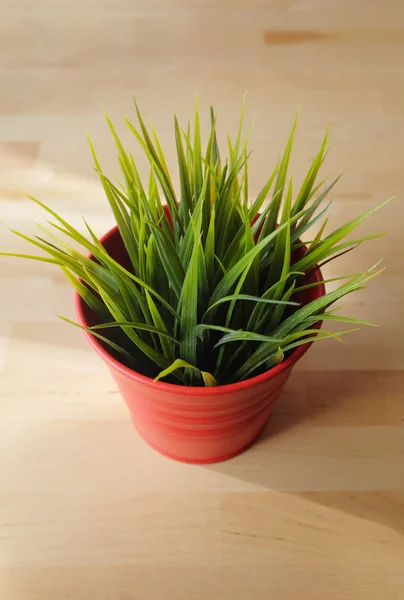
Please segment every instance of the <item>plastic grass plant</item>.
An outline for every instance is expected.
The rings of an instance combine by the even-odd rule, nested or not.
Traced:
[[[327,153],[329,136],[327,132],[303,182],[296,193],[287,174],[296,125],[295,121],[283,154],[258,196],[250,202],[249,193],[247,140],[243,141],[243,110],[235,139],[228,138],[228,156],[225,160],[219,151],[216,133],[216,116],[211,108],[211,128],[206,147],[202,147],[197,103],[191,132],[190,121],[184,132],[175,117],[174,130],[180,181],[179,195],[175,189],[155,128],[148,129],[137,107],[138,127],[125,118],[126,124],[151,164],[148,182],[142,182],[133,156],[122,144],[110,119],[106,118],[117,148],[124,183],[114,183],[103,172],[89,137],[89,142],[95,166],[132,265],[126,269],[109,255],[85,221],[85,236],[40,200],[28,196],[52,216],[48,229],[39,226],[44,235],[29,237],[17,231],[12,232],[44,251],[45,256],[13,255],[52,263],[60,267],[84,301],[97,315],[99,324],[89,328],[123,364],[145,375],[183,385],[208,385],[227,384],[252,377],[280,363],[290,351],[309,340],[338,339],[352,329],[329,333],[325,327],[319,333],[315,325],[319,321],[338,321],[349,325],[366,323],[339,315],[330,307],[342,297],[361,288],[381,271],[377,265],[364,272],[337,278],[343,281],[336,289],[303,306],[298,301],[299,292],[314,284],[307,284],[307,276],[324,263],[356,247],[360,243],[377,235],[346,241],[346,236],[377,208],[355,218],[331,233],[324,235],[330,203],[326,199],[339,178],[328,184],[316,180]],[[316,224],[319,228],[297,260],[295,251],[303,247],[303,235]],[[86,257],[89,252],[96,258],[96,262]]]

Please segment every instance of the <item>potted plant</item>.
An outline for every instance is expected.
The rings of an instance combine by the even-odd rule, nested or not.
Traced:
[[[126,403],[139,434],[159,451],[177,460],[205,463],[224,460],[244,450],[262,430],[294,365],[315,341],[333,338],[339,340],[346,330],[335,333],[320,328],[323,322],[363,323],[337,314],[331,306],[340,298],[361,288],[380,271],[377,265],[362,273],[338,278],[344,282],[327,294],[320,268],[326,262],[354,248],[364,238],[348,241],[344,238],[376,208],[325,235],[328,194],[339,178],[328,185],[317,184],[318,172],[326,156],[329,138],[328,130],[297,194],[287,176],[295,129],[295,121],[284,152],[258,196],[249,202],[247,141],[242,141],[243,110],[235,140],[228,140],[228,159],[221,157],[216,136],[216,115],[211,109],[211,131],[204,151],[202,147],[197,104],[192,128],[182,131],[175,117],[174,128],[181,192],[176,193],[157,133],[147,128],[136,106],[139,126],[124,120],[150,163],[149,182],[142,183],[133,155],[124,148],[108,115],[106,119],[116,144],[124,185],[115,184],[104,174],[90,139],[89,143],[97,171],[117,224],[99,240],[85,221],[87,232],[85,236],[50,208],[32,196],[28,196],[52,216],[49,229],[40,226],[46,237],[14,233],[47,253],[43,256],[17,255],[58,265],[73,285],[78,323],[92,347],[106,362]],[[319,231],[303,244],[303,235],[317,223]]]

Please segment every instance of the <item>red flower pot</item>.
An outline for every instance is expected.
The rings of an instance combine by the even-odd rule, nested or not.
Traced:
[[[195,463],[211,463],[226,460],[240,453],[249,446],[263,429],[284,386],[295,364],[309,348],[312,342],[298,347],[280,364],[264,373],[238,383],[211,387],[190,387],[161,382],[157,382],[126,367],[113,357],[97,338],[85,331],[84,335],[95,350],[106,363],[127,405],[133,422],[140,435],[155,449],[166,456],[181,461]],[[128,258],[119,233],[115,226],[100,240],[112,257],[122,264],[128,267]],[[75,292],[75,308],[79,323],[87,327],[97,323],[97,317]],[[303,292],[299,299],[305,304],[325,294],[325,286],[321,284]],[[307,282],[322,281],[321,270],[316,270]]]

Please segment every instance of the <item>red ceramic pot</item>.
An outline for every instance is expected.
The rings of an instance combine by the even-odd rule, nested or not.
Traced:
[[[157,382],[128,368],[112,357],[100,341],[88,332],[83,333],[94,349],[106,363],[127,405],[134,425],[141,436],[155,449],[166,456],[180,461],[194,463],[212,463],[226,460],[240,453],[250,445],[263,429],[284,386],[295,364],[309,349],[312,341],[297,348],[280,364],[264,373],[238,383],[211,387],[190,387],[161,382]],[[115,226],[100,241],[114,259],[128,267],[128,257],[117,228]],[[96,316],[75,292],[75,308],[79,323],[88,327],[98,322]],[[325,294],[324,283],[302,292],[300,300],[305,304]],[[323,281],[320,270],[316,270],[307,282]]]

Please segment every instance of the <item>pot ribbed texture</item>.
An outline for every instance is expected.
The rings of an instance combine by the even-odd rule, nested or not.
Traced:
[[[205,463],[225,460],[237,454],[254,440],[265,425],[275,403],[289,375],[290,369],[281,373],[278,377],[250,388],[227,392],[223,390],[219,395],[199,396],[192,393],[195,388],[189,388],[182,394],[164,390],[156,390],[151,386],[136,382],[112,367],[111,372],[128,407],[134,424],[140,435],[154,448],[164,454],[178,460]]]

